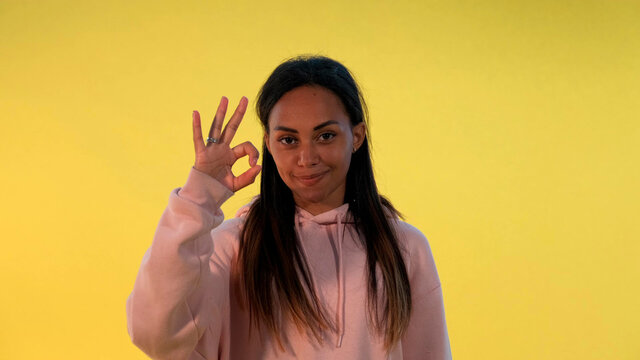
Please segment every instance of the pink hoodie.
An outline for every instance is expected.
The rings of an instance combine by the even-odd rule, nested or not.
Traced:
[[[285,352],[280,351],[268,332],[249,331],[248,312],[238,304],[233,284],[238,278],[230,265],[237,255],[240,231],[249,206],[241,208],[235,218],[225,221],[220,205],[234,193],[206,174],[192,168],[184,187],[174,189],[170,194],[169,203],[160,220],[151,246],[145,254],[132,292],[126,305],[129,334],[134,344],[154,359],[349,359],[452,359],[444,313],[442,290],[433,257],[427,240],[419,230],[399,220],[393,222],[399,237],[411,284],[413,309],[407,334],[388,354],[383,347],[383,339],[368,326],[366,255],[359,242],[348,212],[348,204],[315,216],[300,208],[296,211],[296,227],[319,299],[328,313],[335,321],[335,331],[325,333],[323,343],[319,344],[300,331],[293,324],[285,323]]]

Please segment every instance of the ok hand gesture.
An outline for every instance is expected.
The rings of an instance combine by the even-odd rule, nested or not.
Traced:
[[[198,111],[193,111],[193,135],[196,157],[194,168],[211,176],[231,190],[235,192],[254,182],[255,178],[261,170],[261,166],[257,164],[259,153],[255,146],[249,141],[240,144],[232,148],[229,146],[241,122],[247,107],[248,99],[244,96],[222,132],[222,127],[228,103],[227,97],[222,97],[208,135],[212,141],[207,140],[206,145],[203,141],[201,128],[200,115]],[[237,177],[233,174],[231,169],[236,160],[248,155],[251,168]]]

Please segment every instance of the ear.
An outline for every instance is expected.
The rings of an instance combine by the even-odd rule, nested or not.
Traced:
[[[365,123],[361,122],[356,125],[352,127],[353,141],[353,152],[357,151],[364,141],[366,136],[366,130]]]

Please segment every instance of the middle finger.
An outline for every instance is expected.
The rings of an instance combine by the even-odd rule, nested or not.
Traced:
[[[223,124],[225,115],[227,110],[228,100],[224,95],[220,101],[216,114],[213,120],[212,125],[209,132],[209,137],[220,140],[222,126]]]
[[[230,143],[233,138],[246,111],[248,102],[247,98],[243,96],[240,101],[234,113],[227,124],[222,134],[222,141],[226,143]]]

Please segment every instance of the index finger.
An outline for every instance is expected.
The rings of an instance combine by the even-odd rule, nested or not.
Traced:
[[[201,128],[200,115],[198,111],[194,110],[192,114],[193,140],[196,154],[199,152],[203,151],[204,146]]]
[[[248,100],[244,95],[240,101],[232,116],[227,124],[224,129],[221,136],[222,142],[229,144],[233,138],[247,109]]]

